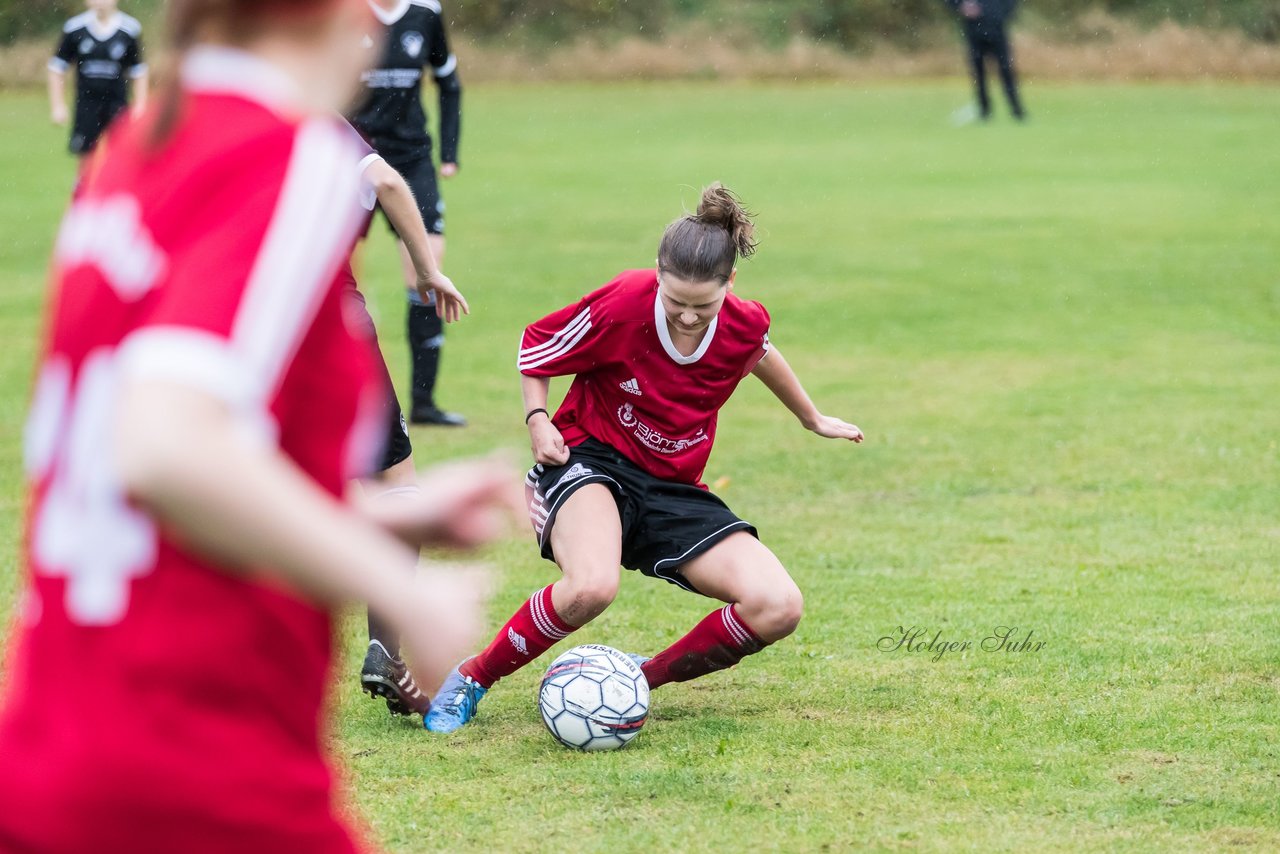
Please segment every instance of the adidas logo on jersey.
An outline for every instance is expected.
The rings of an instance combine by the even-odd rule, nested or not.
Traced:
[[[512,628],[508,627],[508,640],[518,653],[527,657],[529,654],[526,639]]]
[[[619,383],[619,387],[623,390],[631,394],[638,396],[642,396],[642,392],[639,387],[637,379],[633,377],[632,379]]]

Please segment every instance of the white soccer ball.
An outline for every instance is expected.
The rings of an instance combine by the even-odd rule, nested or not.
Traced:
[[[590,644],[578,646],[562,654],[551,663],[542,681],[539,693],[539,707],[543,720],[551,734],[564,746],[583,751],[612,750],[623,746],[636,736],[647,719],[649,704],[649,685],[639,666],[627,655],[607,646]]]

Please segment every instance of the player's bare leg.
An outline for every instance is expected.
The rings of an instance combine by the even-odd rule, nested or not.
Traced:
[[[417,482],[417,473],[413,458],[410,456],[389,467],[376,475],[367,487],[373,495],[401,487],[415,486]]]
[[[771,643],[790,635],[796,628],[803,614],[803,597],[797,585],[772,551],[755,537],[745,532],[736,532],[705,553],[681,567],[682,574],[699,592],[735,606],[739,615],[762,641]]]
[[[605,610],[616,597],[620,579],[621,549],[621,522],[612,492],[604,484],[592,483],[577,490],[558,511],[551,533],[552,550],[564,577],[552,586],[552,603],[558,615],[575,628],[585,625]]]
[[[738,531],[680,568],[684,578],[700,592],[729,604],[711,613],[680,640],[642,665],[651,688],[673,681],[685,681],[735,665],[743,658],[792,633],[800,621],[803,611],[803,597],[788,573],[771,551],[750,534]]]
[[[449,675],[434,698],[424,725],[433,732],[451,732],[473,719],[479,701],[495,682],[519,669],[604,611],[617,595],[621,557],[621,523],[611,491],[601,484],[591,483],[576,490],[557,511],[551,532],[552,549],[564,576],[559,581],[538,591],[515,612],[484,651],[465,661]]]

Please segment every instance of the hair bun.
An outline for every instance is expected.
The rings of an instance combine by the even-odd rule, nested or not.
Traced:
[[[747,257],[754,253],[757,244],[754,237],[754,225],[751,218],[753,214],[744,207],[736,194],[717,181],[703,189],[700,202],[695,217],[702,223],[723,228],[728,233],[738,256]]]

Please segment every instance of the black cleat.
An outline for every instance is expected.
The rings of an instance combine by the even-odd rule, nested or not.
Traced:
[[[392,714],[408,716],[413,714],[426,715],[430,708],[430,698],[420,690],[402,659],[391,657],[380,641],[372,640],[369,645],[361,674],[361,689],[374,698],[385,698],[388,709]]]
[[[467,426],[467,419],[459,414],[445,411],[433,406],[425,406],[415,405],[411,411],[409,420],[411,424],[457,427]]]

